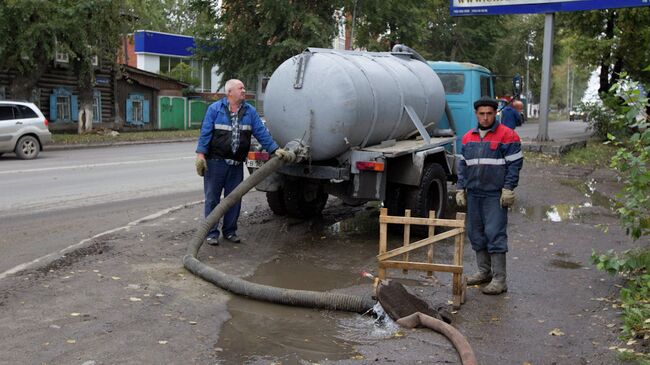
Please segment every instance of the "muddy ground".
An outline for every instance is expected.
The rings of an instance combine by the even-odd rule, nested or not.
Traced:
[[[235,297],[185,271],[181,262],[187,244],[201,218],[202,206],[190,206],[106,235],[44,267],[23,272],[0,280],[0,364],[340,364],[456,364],[460,362],[451,344],[444,337],[426,329],[405,330],[392,325],[377,327],[370,316],[276,305]],[[610,201],[617,189],[615,176],[607,170],[579,169],[528,163],[523,170],[516,205],[510,214],[507,295],[485,296],[475,287],[468,288],[466,303],[454,315],[454,325],[469,339],[480,364],[617,364],[616,353],[608,348],[618,344],[619,314],[612,301],[617,297],[619,280],[595,269],[588,261],[592,250],[626,249],[633,245],[619,228]],[[245,242],[238,245],[202,246],[199,259],[221,270],[257,282],[291,288],[369,294],[372,283],[358,274],[363,270],[377,273],[375,256],[378,249],[377,204],[351,208],[331,198],[321,218],[303,221],[274,216],[267,207],[263,193],[251,192],[245,197],[239,232]],[[400,279],[411,292],[431,303],[447,303],[451,298],[450,274],[438,273],[432,278],[416,272],[389,271],[389,275]],[[436,260],[451,263],[451,244],[443,243],[436,248]],[[467,273],[476,270],[474,255],[466,239],[464,263]],[[391,236],[394,245],[400,244],[401,236]]]

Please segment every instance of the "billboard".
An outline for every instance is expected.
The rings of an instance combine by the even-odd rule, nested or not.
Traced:
[[[650,0],[548,0],[544,1],[534,0],[450,0],[450,12],[451,16],[465,16],[488,15],[513,14],[540,13],[565,12],[630,7],[650,6]]]

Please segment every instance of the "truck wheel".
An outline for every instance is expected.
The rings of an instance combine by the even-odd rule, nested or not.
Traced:
[[[283,189],[278,190],[273,192],[266,192],[267,203],[274,214],[282,216],[287,214],[287,210],[284,202],[284,198]]]
[[[434,210],[437,218],[443,217],[447,206],[447,176],[442,166],[436,163],[430,163],[424,166],[423,173],[419,187],[411,190],[409,193],[408,206],[412,211],[412,216],[421,217],[428,217],[430,210]],[[425,232],[428,230],[424,229],[421,231]],[[418,226],[424,228],[424,226]]]
[[[320,215],[326,204],[328,198],[328,194],[324,192],[322,185],[316,183],[312,183],[302,180],[297,180],[293,181],[286,181],[284,188],[284,203],[288,214],[293,217],[298,218],[308,218],[313,216]]]

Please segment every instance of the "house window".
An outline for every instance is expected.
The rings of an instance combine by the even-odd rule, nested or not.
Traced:
[[[93,122],[95,123],[99,123],[102,121],[101,114],[102,109],[101,106],[101,92],[98,90],[94,90],[93,95]]]
[[[64,87],[55,87],[49,97],[50,105],[50,114],[49,118],[51,122],[72,122],[78,120],[77,110],[78,112],[77,96],[73,95],[71,91]]]
[[[71,119],[71,115],[70,98],[69,96],[58,96],[56,99],[56,103],[57,113],[58,119],[69,120]]]
[[[59,63],[69,63],[69,57],[67,53],[57,51],[55,55],[55,61]]]
[[[132,110],[131,119],[134,124],[143,124],[143,104],[142,100],[133,100],[132,103]]]
[[[130,93],[126,101],[126,120],[127,124],[129,124],[141,126],[145,124],[149,123],[149,101],[145,99],[143,94],[137,93]]]
[[[92,58],[92,66],[96,66],[95,67],[99,66],[99,60],[97,55],[94,55]]]

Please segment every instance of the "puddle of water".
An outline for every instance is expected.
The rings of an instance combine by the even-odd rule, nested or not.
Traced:
[[[533,207],[517,205],[516,208],[521,214],[532,220],[536,220],[556,222],[575,220],[581,216],[578,206],[565,204],[561,204],[557,205],[534,206]]]
[[[314,363],[320,361],[349,359],[357,354],[354,346],[375,333],[373,318],[352,313],[332,312],[273,304],[251,300],[234,295],[227,305],[232,318],[223,326],[217,346],[223,350],[218,357],[228,363],[269,363],[269,361],[279,361],[283,364],[300,364],[306,362]],[[253,276],[246,279],[252,282],[293,289],[301,289],[323,291],[355,285],[359,280],[359,275],[352,273],[327,269],[290,257],[286,257],[261,265]]]
[[[594,178],[587,181],[577,180],[564,180],[560,182],[563,185],[572,187],[582,194],[587,199],[585,203],[581,204],[580,207],[587,207],[598,206],[606,208],[609,210],[613,210],[615,203],[614,201],[598,191],[597,192],[598,183]]]
[[[551,266],[554,266],[559,268],[568,269],[579,269],[583,267],[580,263],[564,260],[554,259],[550,261]]]
[[[586,200],[580,204],[563,204],[532,206],[521,206],[516,203],[516,209],[522,214],[532,220],[538,220],[556,222],[570,221],[582,218],[583,214],[583,208],[588,208],[598,206],[613,211],[615,202],[605,195],[597,191],[597,181],[593,179],[587,181],[577,180],[565,180],[561,181],[561,185],[569,186],[575,189],[583,195]]]

